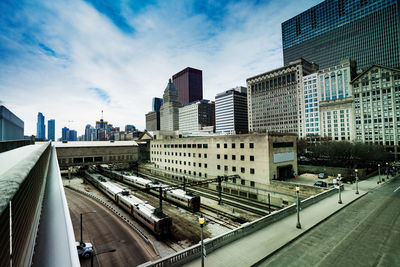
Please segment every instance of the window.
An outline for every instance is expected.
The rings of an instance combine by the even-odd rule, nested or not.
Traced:
[[[220,165],[217,165],[217,169],[220,170],[221,169]]]
[[[199,167],[202,167],[202,163],[199,163]]]
[[[227,144],[225,142],[224,147],[225,148],[227,148]]]
[[[249,146],[250,148],[254,148],[254,143],[250,143]]]
[[[236,160],[236,155],[232,155],[232,160]]]
[[[250,161],[254,161],[254,156],[250,156]]]
[[[251,181],[250,184],[251,187],[255,187],[255,182],[253,181]]]
[[[206,148],[204,149],[208,148],[208,144],[203,144],[203,148]],[[201,176],[201,175],[200,174],[200,176]]]
[[[220,154],[217,154],[217,159],[220,159]]]
[[[228,166],[224,166],[224,170],[227,171],[228,171]]]
[[[199,158],[201,158],[201,153],[199,153]]]
[[[255,174],[255,169],[254,168],[250,168],[250,174]]]
[[[217,148],[220,148],[220,144],[218,142],[217,144]]]
[[[232,171],[235,172],[236,172],[236,167],[234,166],[232,166]]]
[[[228,155],[226,153],[224,156],[225,161],[226,160],[228,159]]]
[[[244,148],[244,143],[240,143],[240,148]]]
[[[204,168],[207,168],[207,163],[205,163],[204,166]]]
[[[245,168],[243,167],[241,167],[241,173],[245,173]]]
[[[204,158],[207,158],[207,154],[204,154]]]
[[[232,149],[235,149],[235,143],[232,143]]]
[[[245,180],[242,179],[241,181],[241,185],[245,185]]]
[[[244,161],[245,160],[245,156],[243,155],[240,156],[241,161]]]

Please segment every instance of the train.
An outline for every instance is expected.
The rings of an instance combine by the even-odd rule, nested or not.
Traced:
[[[116,180],[135,187],[142,189],[149,188],[150,193],[154,195],[159,195],[158,188],[161,187],[166,188],[170,187],[170,186],[156,182],[151,181],[151,180],[131,175],[125,174],[121,172],[113,171],[108,170],[100,167],[99,170],[102,173]],[[182,207],[194,212],[198,212],[200,209],[200,196],[194,195],[193,193],[179,189],[167,189],[162,191],[163,198],[164,198]]]
[[[161,212],[157,209],[146,202],[134,196],[129,194],[129,192],[110,182],[100,175],[85,171],[85,178],[126,211],[145,226],[152,231],[159,240],[166,239],[170,235],[172,223],[171,217]]]

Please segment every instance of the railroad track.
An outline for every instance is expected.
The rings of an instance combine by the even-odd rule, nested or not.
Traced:
[[[223,198],[223,202],[234,207],[262,216],[268,215],[268,204],[264,204],[257,202],[256,204],[255,201],[250,201],[246,199],[236,197],[222,193]],[[189,188],[188,191],[195,193],[201,196],[209,198],[214,200],[218,200],[218,198],[215,191],[207,189],[201,188],[202,189],[197,189]],[[139,174],[143,176],[161,181],[166,184],[175,185],[176,183],[165,180],[155,176],[144,173],[139,172]],[[277,210],[278,208],[271,205],[271,211]]]

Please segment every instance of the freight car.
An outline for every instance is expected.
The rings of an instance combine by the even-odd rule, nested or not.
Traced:
[[[169,236],[172,224],[171,217],[161,212],[157,209],[138,198],[129,194],[130,193],[116,185],[108,181],[103,177],[97,174],[89,173],[87,170],[85,173],[85,178],[110,198],[120,206],[154,233],[158,239],[163,239]]]

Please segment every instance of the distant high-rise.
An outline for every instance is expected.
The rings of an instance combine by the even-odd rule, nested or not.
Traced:
[[[178,102],[178,94],[177,90],[174,85],[169,78],[169,82],[164,92],[163,97],[163,103],[160,109],[160,130],[174,131],[179,129],[179,109],[182,105]]]
[[[68,139],[68,141],[77,141],[77,131],[75,130],[69,130]]]
[[[193,103],[188,104],[180,108],[179,109],[179,131],[186,133],[198,133],[205,128],[210,128],[210,125],[213,132],[215,124],[215,103],[208,100],[200,100]]]
[[[37,132],[36,139],[45,140],[46,136],[45,138],[45,118],[41,112],[38,113],[37,122]]]
[[[246,87],[237,87],[218,94],[217,94],[215,98],[215,106],[216,128],[216,132],[224,132],[233,134],[238,133],[244,133],[248,132],[247,90]]]
[[[160,111],[153,111],[151,112],[150,112],[145,115],[146,119],[146,130],[151,131],[155,131],[160,130]]]
[[[126,125],[125,128],[125,133],[135,132],[136,131],[136,127],[133,125]]]
[[[13,140],[17,140],[24,139],[24,122],[4,106],[0,104],[0,141]]]
[[[154,97],[152,100],[152,111],[159,111],[161,106],[163,102],[163,99],[161,98]]]
[[[95,141],[91,138],[93,137],[92,133],[94,132],[94,128],[90,125],[88,125],[90,124],[86,125],[85,130],[84,140],[87,141]]]
[[[179,101],[182,105],[199,100],[203,98],[202,72],[203,71],[188,67],[173,76],[173,83],[178,92]]]
[[[65,127],[63,127],[62,130],[62,136],[61,140],[64,141],[68,141],[69,137],[69,128]]]
[[[55,141],[55,120],[53,119],[49,120],[48,121],[48,140]]]
[[[104,119],[100,119],[100,121],[96,121],[96,129],[106,129],[108,122],[103,120]]]
[[[378,64],[395,68],[400,68],[400,0],[376,0],[372,1],[364,0],[355,1],[339,0],[327,0],[282,23],[282,36],[284,63],[286,65],[295,60],[302,58],[310,62],[316,62],[322,69],[336,65],[341,59],[350,58],[356,61],[358,69],[365,69],[372,64]]]

